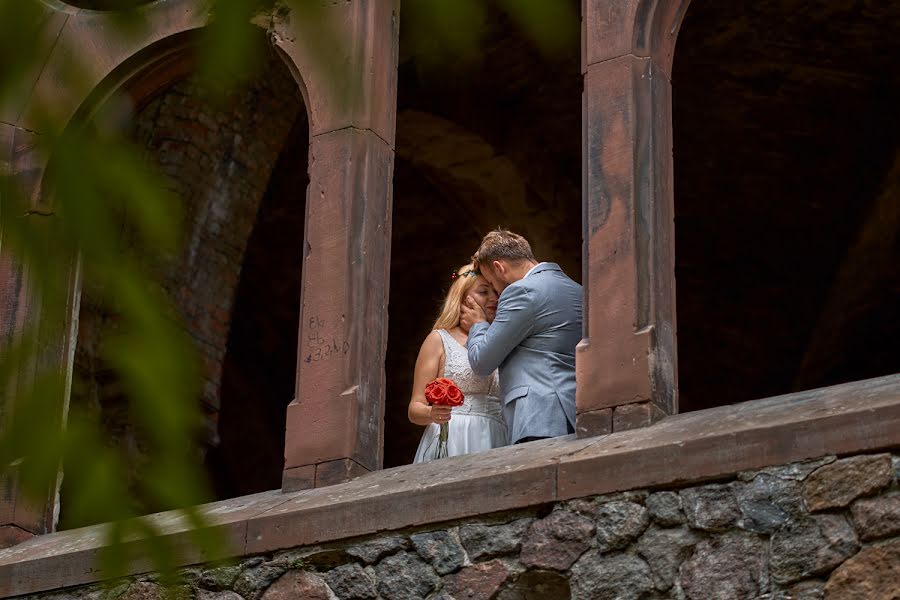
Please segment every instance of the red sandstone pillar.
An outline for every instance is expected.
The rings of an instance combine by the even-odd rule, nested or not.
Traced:
[[[677,411],[677,374],[675,325],[674,240],[670,62],[679,23],[688,2],[684,0],[585,0],[583,22],[585,87],[583,96],[584,144],[584,228],[585,336],[577,349],[577,431],[582,437],[642,426]]]
[[[390,255],[392,172],[393,168],[398,36],[398,3],[357,0],[327,7],[327,12],[340,27],[341,47],[328,52],[341,58],[328,63],[341,69],[323,73],[321,62],[293,40],[304,40],[305,29],[316,24],[290,22],[274,38],[304,82],[311,127],[307,205],[296,395],[287,412],[283,489],[287,491],[332,484],[381,468],[383,453],[384,363],[387,339],[387,310]]]
[[[34,343],[35,353],[17,367],[15,382],[0,392],[0,423],[9,423],[17,403],[26,397],[22,392],[31,386],[36,374],[52,370],[57,370],[66,385],[45,422],[47,428],[61,428],[65,420],[74,340],[73,322],[77,312],[79,271],[76,255],[72,251],[69,262],[52,264],[58,285],[55,290],[44,290],[41,296],[29,285],[26,268],[14,258],[3,244],[3,234],[0,230],[0,352],[11,347],[26,336]],[[10,177],[3,180],[4,210],[16,210],[15,205],[41,213],[20,217],[36,220],[35,224],[43,231],[41,243],[56,244],[52,231],[55,223],[49,208],[41,204],[39,186],[44,164],[34,149],[32,132],[0,122],[0,165]],[[33,535],[54,531],[59,477],[47,482],[45,492],[40,499],[26,499],[15,474],[8,471],[0,480],[0,547],[14,545]],[[49,293],[60,294],[53,303],[47,302]]]

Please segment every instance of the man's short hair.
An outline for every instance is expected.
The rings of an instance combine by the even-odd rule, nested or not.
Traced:
[[[473,256],[473,263],[480,266],[489,265],[494,261],[504,259],[512,263],[518,263],[524,261],[535,261],[529,242],[522,236],[507,230],[498,229],[488,233],[483,239],[479,248]]]

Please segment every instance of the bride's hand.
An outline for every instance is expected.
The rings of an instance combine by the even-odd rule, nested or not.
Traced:
[[[430,406],[432,422],[441,425],[450,421],[452,408],[453,407],[436,405]]]

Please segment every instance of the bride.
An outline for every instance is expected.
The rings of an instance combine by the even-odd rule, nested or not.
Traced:
[[[471,296],[484,310],[488,321],[492,321],[496,313],[498,297],[490,284],[476,272],[472,264],[467,264],[454,273],[455,280],[451,286],[439,317],[422,345],[416,362],[412,395],[408,409],[408,416],[411,422],[426,426],[413,463],[432,461],[441,423],[448,423],[448,456],[454,456],[482,451],[508,444],[508,433],[498,397],[499,387],[496,371],[487,377],[477,377],[471,370],[465,345],[469,332],[460,327],[460,306],[466,295]],[[465,396],[464,404],[458,407],[432,406],[426,401],[424,391],[427,384],[439,376],[453,380]]]

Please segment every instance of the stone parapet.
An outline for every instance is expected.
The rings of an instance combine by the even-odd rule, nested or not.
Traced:
[[[513,597],[522,586],[572,593],[573,597],[601,597],[610,584],[667,596],[679,588],[692,598],[737,598],[829,588],[847,594],[886,586],[897,555],[897,475],[900,457],[888,451],[900,448],[900,375],[670,417],[650,426],[591,439],[561,438],[368,474],[347,483],[292,493],[274,491],[203,506],[203,511],[228,536],[236,562],[223,570],[188,568],[188,585],[209,591],[232,591],[246,598],[272,597],[300,589],[310,597],[331,592],[340,597],[366,597],[373,590],[390,599],[401,585],[421,585],[420,597],[441,589],[452,597]],[[97,583],[94,559],[104,542],[102,526],[37,537],[0,553],[0,595],[11,596]],[[185,524],[172,512],[154,516],[176,548],[188,548],[189,538]],[[125,580],[121,591],[138,595],[156,593],[152,576]],[[203,564],[203,556],[192,555],[181,564]]]
[[[307,546],[242,558],[225,565],[184,568],[178,597],[274,599],[287,598],[496,598],[509,600],[540,592],[547,598],[693,598],[732,600],[738,598],[888,598],[895,590],[894,570],[900,558],[900,497],[896,469],[900,456],[882,453],[840,459],[832,456],[740,473],[723,481],[679,489],[631,491],[560,501],[537,507],[321,545]],[[165,592],[152,574],[116,581],[111,588],[122,598],[163,598]],[[817,512],[814,496],[830,494],[820,485],[826,481],[844,497],[839,511]],[[53,594],[54,600],[85,598],[104,589],[97,584]]]

